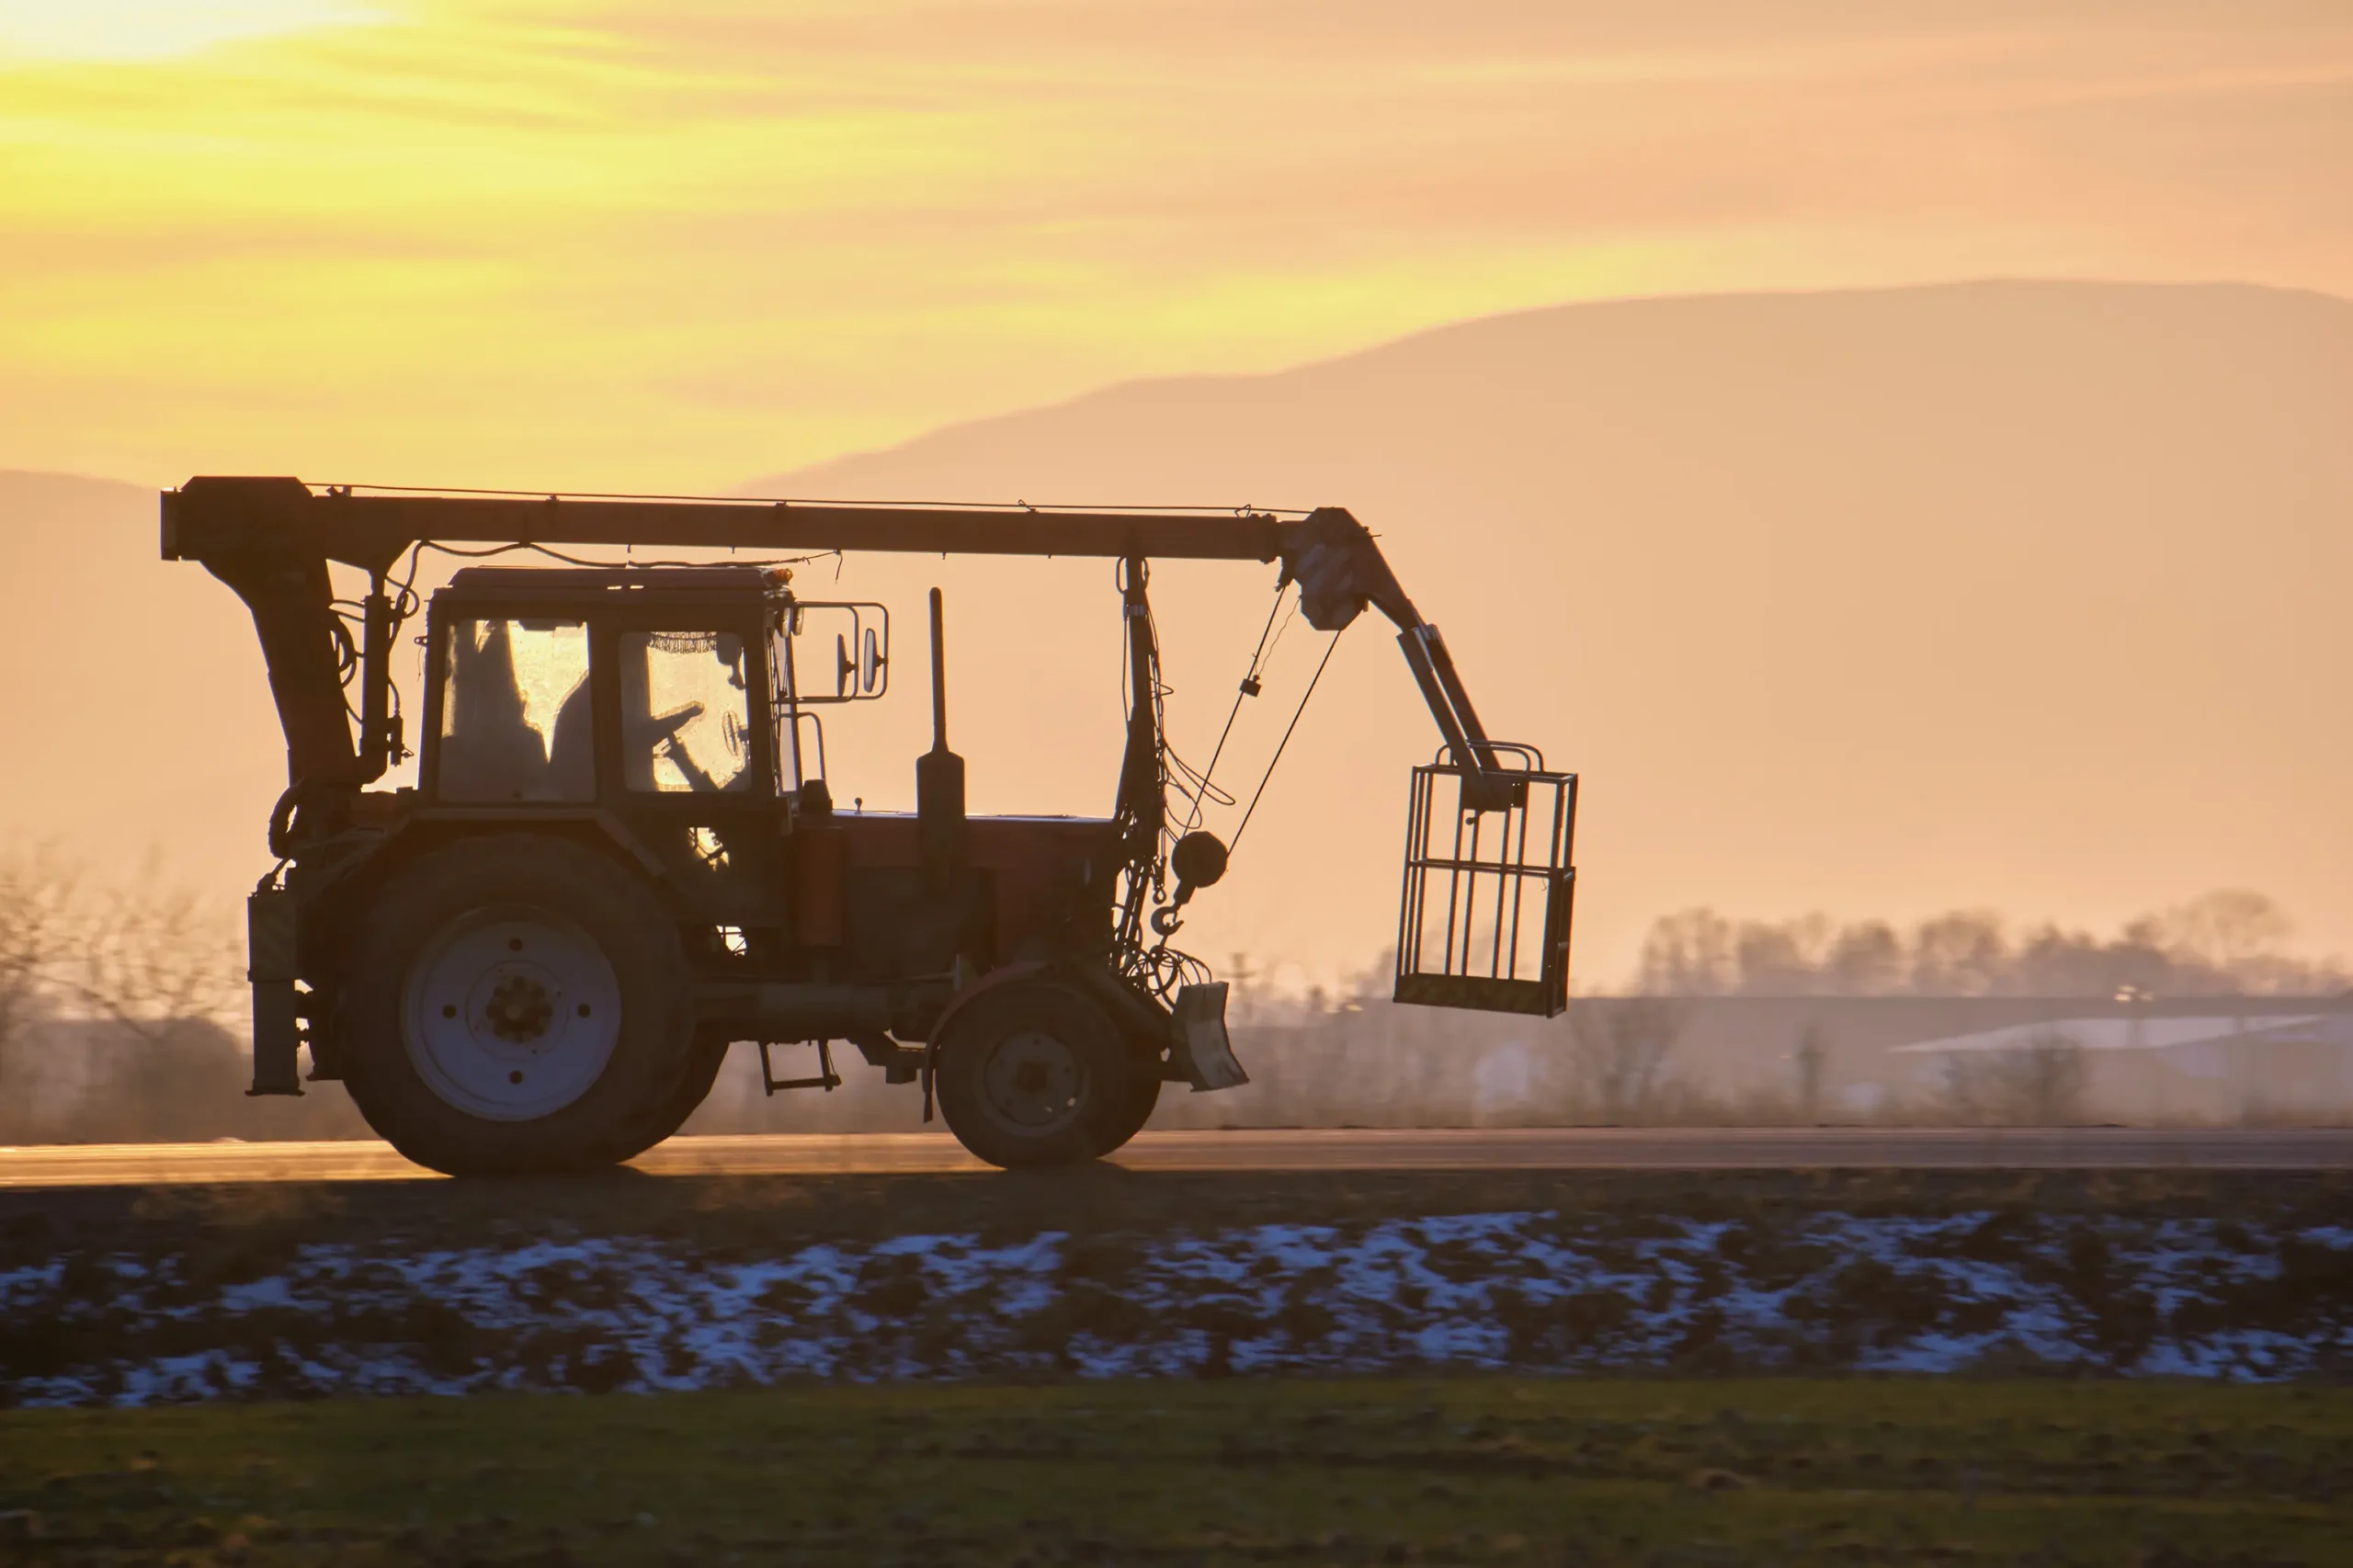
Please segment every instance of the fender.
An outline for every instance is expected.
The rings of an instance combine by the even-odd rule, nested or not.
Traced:
[[[375,875],[400,863],[387,858],[408,847],[420,835],[433,838],[436,828],[494,832],[591,831],[582,835],[602,839],[617,857],[642,874],[670,912],[685,916],[692,912],[665,864],[616,814],[599,806],[546,809],[528,821],[518,821],[508,807],[433,807],[410,808],[369,835],[375,842],[331,859],[304,878],[300,896],[306,909],[342,895],[343,888],[363,874]],[[361,796],[363,801],[384,797]]]
[[[675,882],[664,862],[610,811],[600,806],[538,807],[528,819],[518,819],[510,806],[421,806],[407,813],[401,826],[406,829],[434,824],[479,824],[483,831],[496,831],[503,824],[515,832],[543,832],[551,824],[585,824],[594,828],[617,849],[622,852],[651,881],[675,896]]]
[[[948,1024],[975,998],[1018,981],[1033,978],[1050,971],[1053,966],[1041,960],[1023,960],[997,968],[959,990],[926,1030],[919,1074],[923,1096],[923,1120],[926,1125],[934,1119],[938,1044]]]
[[[1051,972],[1055,966],[1043,960],[1022,960],[1002,966],[987,972],[957,992],[926,1029],[927,1054],[936,1052],[937,1043],[956,1017],[974,999],[1003,986]]]

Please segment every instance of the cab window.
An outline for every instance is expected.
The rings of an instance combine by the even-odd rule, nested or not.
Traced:
[[[745,640],[735,633],[707,631],[623,631],[620,640],[623,781],[631,790],[667,793],[730,791],[750,788],[750,696]]]
[[[563,619],[484,618],[457,619],[444,639],[438,787],[438,798],[454,802],[584,801],[595,799],[588,637],[584,622]]]

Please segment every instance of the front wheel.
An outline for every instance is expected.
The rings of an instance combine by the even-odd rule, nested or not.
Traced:
[[[1052,984],[1016,984],[978,996],[952,1019],[938,1045],[938,1092],[942,1114],[960,1142],[977,1157],[1006,1169],[1083,1163],[1125,1141],[1141,1120],[1129,1123],[1141,1101],[1142,1067],[1101,1006],[1079,993]]]
[[[512,835],[450,845],[408,867],[378,898],[357,944],[343,999],[349,1093],[369,1124],[411,1160],[454,1176],[565,1170],[615,1163],[641,1152],[695,1069],[690,979],[676,928],[636,879],[591,848],[555,836]]]

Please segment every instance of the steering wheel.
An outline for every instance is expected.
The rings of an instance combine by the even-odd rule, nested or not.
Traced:
[[[685,779],[691,792],[709,792],[721,787],[676,739],[682,730],[703,715],[705,708],[701,701],[691,701],[671,712],[641,720],[635,727],[635,739],[654,756],[668,760]]]
[[[658,745],[674,741],[681,730],[703,715],[704,704],[699,701],[691,701],[667,714],[647,717],[635,726],[642,737],[648,737],[652,744]]]

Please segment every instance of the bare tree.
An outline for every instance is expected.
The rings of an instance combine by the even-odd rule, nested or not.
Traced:
[[[1839,931],[1832,945],[1827,965],[1831,987],[1840,994],[1872,995],[1895,994],[1904,988],[1908,960],[1905,943],[1887,922],[1872,920],[1849,925]]]
[[[2152,995],[2325,994],[2353,988],[2353,976],[2336,960],[2297,959],[2287,950],[2291,926],[2271,900],[2258,893],[2223,890],[2129,923],[2111,939],[2047,923],[2015,937],[1997,914],[1958,910],[1920,922],[1904,932],[1879,920],[1836,925],[1817,914],[1780,921],[1733,921],[1702,907],[1660,917],[1643,947],[1636,990],[1653,995],[1864,994],[2111,996],[2126,989]]]
[[[1914,936],[1911,990],[1921,994],[1970,995],[1999,993],[2010,963],[2010,948],[2000,916],[1989,911],[1955,911],[1922,923]]]
[[[13,1047],[24,1030],[51,1010],[53,971],[64,947],[74,907],[75,879],[51,850],[44,849],[0,856],[0,1082],[11,1076]]]
[[[1647,937],[1641,953],[1638,990],[1648,994],[1701,995],[1731,993],[1740,989],[1735,929],[1730,921],[1702,906],[1657,918]]]
[[[2291,935],[2290,922],[2268,896],[2246,890],[2217,890],[2145,921],[2157,937],[2156,946],[2170,953],[2186,954],[2224,971],[2263,964],[2278,958]]]
[[[234,1090],[233,1025],[241,1010],[239,945],[227,912],[166,882],[152,864],[135,882],[104,890],[82,901],[69,925],[70,943],[55,963],[56,989],[89,1031],[79,1062],[85,1077],[68,1123],[82,1134],[131,1141],[214,1136],[238,1124],[247,1104]]]
[[[223,1027],[234,1018],[240,1001],[237,937],[218,914],[187,891],[156,891],[150,877],[145,887],[111,889],[79,923],[75,949],[63,966],[63,984],[82,1008],[148,1045],[160,1044],[192,1026]]]

